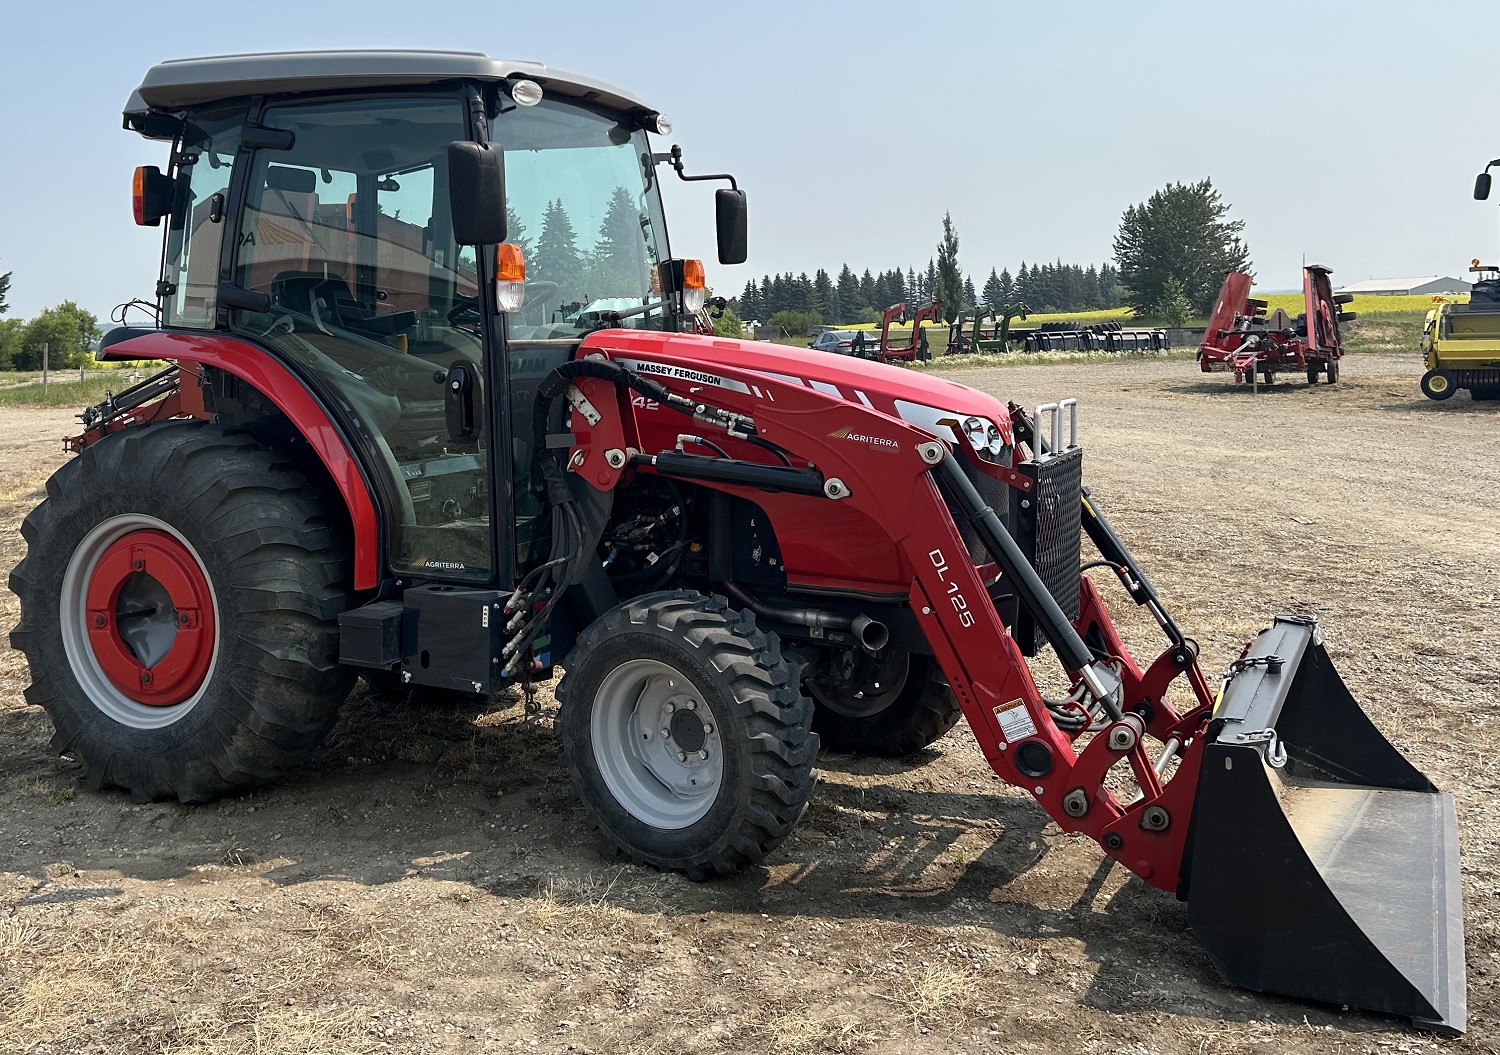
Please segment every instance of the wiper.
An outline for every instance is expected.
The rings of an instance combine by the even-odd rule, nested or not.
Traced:
[[[647,313],[654,310],[668,307],[668,300],[655,301],[630,309],[605,311],[596,313],[597,317],[602,324],[616,324],[627,318]]]

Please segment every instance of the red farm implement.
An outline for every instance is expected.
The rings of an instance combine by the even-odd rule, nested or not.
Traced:
[[[1251,275],[1229,271],[1216,303],[1197,357],[1202,372],[1231,372],[1238,384],[1271,384],[1278,373],[1304,374],[1309,384],[1316,384],[1320,376],[1329,384],[1337,383],[1343,353],[1340,324],[1355,317],[1341,309],[1352,298],[1332,292],[1329,269],[1315,264],[1304,267],[1304,313],[1292,319],[1281,308],[1267,317],[1267,301],[1249,298]]]
[[[887,308],[882,314],[879,342],[867,341],[865,330],[857,331],[851,353],[857,357],[883,362],[902,362],[925,361],[931,358],[924,324],[936,321],[941,312],[941,303],[932,301],[916,310],[908,320],[906,302],[900,302]],[[899,345],[893,344],[890,331],[893,324],[903,324],[909,321],[913,324],[910,340]]]

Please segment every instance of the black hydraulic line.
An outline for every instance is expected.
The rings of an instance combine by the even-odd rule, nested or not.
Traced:
[[[1089,487],[1081,487],[1082,501],[1082,523],[1085,531],[1100,553],[1113,567],[1128,569],[1129,578],[1124,585],[1135,603],[1142,606],[1161,602],[1156,589],[1093,499]],[[1180,630],[1175,636],[1180,639]]]
[[[982,542],[998,564],[1022,603],[1037,621],[1044,635],[1068,670],[1083,671],[1095,661],[1093,655],[1018,545],[966,476],[955,455],[944,447],[942,460],[934,466],[940,482],[967,517]],[[1119,708],[1110,701],[1101,701],[1114,710]],[[1117,720],[1121,715],[1112,713]]]
[[[647,465],[663,476],[676,478],[708,480],[754,487],[767,490],[821,496],[825,493],[822,475],[814,471],[722,458],[713,458],[674,452],[663,452],[656,455],[637,455],[634,464]]]

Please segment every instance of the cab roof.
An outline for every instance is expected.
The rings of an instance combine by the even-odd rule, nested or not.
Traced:
[[[606,82],[539,63],[497,59],[480,52],[417,50],[327,50],[240,54],[171,60],[152,66],[126,104],[125,115],[176,110],[244,96],[422,85],[462,79],[495,82],[521,78],[537,81],[547,94],[573,97],[615,109],[653,113],[655,109],[628,92]]]

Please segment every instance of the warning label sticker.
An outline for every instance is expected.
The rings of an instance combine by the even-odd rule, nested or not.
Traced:
[[[1004,738],[1008,742],[1013,742],[1036,735],[1037,728],[1022,700],[1018,699],[996,706],[992,709],[998,721]]]

